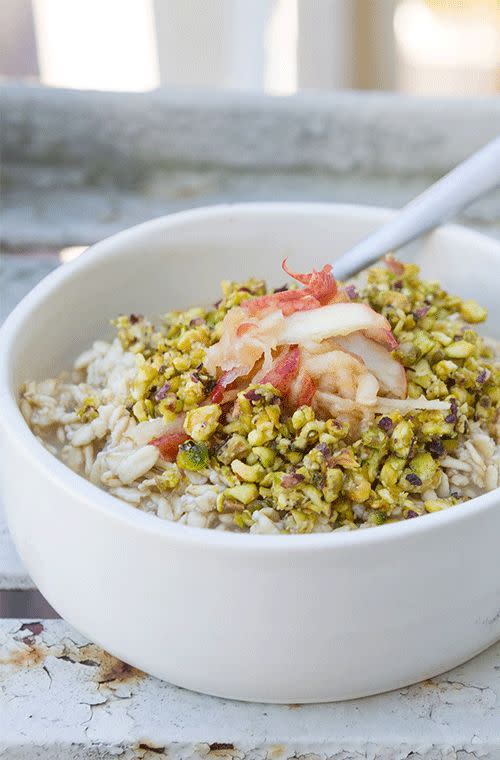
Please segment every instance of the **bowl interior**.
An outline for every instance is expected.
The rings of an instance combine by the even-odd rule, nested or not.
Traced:
[[[113,336],[109,321],[118,314],[135,312],[155,316],[172,309],[214,302],[220,297],[220,280],[225,279],[241,280],[253,276],[265,278],[275,287],[287,280],[281,269],[281,260],[287,256],[292,267],[304,271],[331,261],[389,217],[392,211],[362,207],[307,204],[251,204],[197,210],[153,221],[119,234],[96,245],[76,261],[61,268],[31,294],[18,313],[8,362],[11,387],[13,391],[26,379],[48,377],[71,365],[73,358],[96,339]],[[476,299],[489,308],[490,316],[485,332],[499,337],[500,313],[498,286],[500,279],[500,243],[458,227],[444,227],[404,251],[403,258],[415,259],[422,267],[424,275],[440,281],[450,292]]]

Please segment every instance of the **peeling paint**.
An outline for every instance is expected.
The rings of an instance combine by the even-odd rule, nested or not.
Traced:
[[[33,646],[35,642],[35,638],[42,633],[43,629],[43,624],[40,622],[36,622],[32,623],[25,623],[20,627],[19,632],[28,631],[31,633],[21,638],[22,642],[29,646]]]
[[[44,625],[40,622],[33,623],[23,623],[12,637],[11,650],[6,656],[0,658],[0,666],[23,670],[28,668],[43,667],[50,674],[46,664],[49,657],[54,657],[58,660],[95,669],[91,676],[99,688],[106,689],[114,689],[118,686],[124,684],[131,685],[144,679],[146,674],[111,655],[93,644],[78,646],[68,638],[62,644],[48,645],[44,641],[36,642],[44,630]],[[20,635],[28,631],[32,635]]]
[[[62,655],[56,655],[57,659],[62,659],[77,664],[97,668],[96,673],[92,677],[97,684],[111,687],[115,684],[130,683],[144,679],[146,674],[101,649],[95,645],[89,644],[79,647],[69,645],[66,644]]]
[[[145,673],[129,665],[106,653],[101,650],[97,650],[101,655],[100,659],[99,670],[94,679],[100,684],[111,684],[115,682],[123,683],[142,679],[146,677]]]
[[[19,630],[22,631],[28,630],[34,635],[32,636],[37,636],[43,632],[44,628],[43,623],[39,622],[25,623],[22,624]]]
[[[209,753],[211,757],[216,758],[234,758],[236,751],[236,749],[233,743],[221,742],[213,742],[209,744]]]
[[[317,760],[500,760],[500,643],[454,671],[398,691],[351,702],[316,705],[267,705],[236,702],[196,694],[150,677],[130,667],[88,642],[62,621],[0,621],[0,757],[12,760],[109,760],[117,757],[121,760]],[[33,638],[33,643],[26,644],[25,637]]]
[[[12,652],[6,657],[0,658],[0,666],[8,666],[21,669],[37,667],[44,664],[47,651],[45,647],[23,642],[25,647],[24,649],[17,649]]]
[[[267,754],[267,760],[275,760],[285,754],[287,748],[282,744],[277,744],[269,747]]]
[[[213,741],[199,748],[199,753],[201,757],[210,759],[211,760],[244,760],[246,753],[242,750],[237,749],[234,743],[230,742],[225,742]]]
[[[211,752],[215,751],[226,750],[233,750],[235,749],[234,744],[230,743],[220,742],[214,742],[209,745],[209,748]]]
[[[158,746],[151,742],[144,740],[133,746],[134,756],[139,760],[156,760],[159,756],[163,757],[167,757],[167,751],[165,746]]]

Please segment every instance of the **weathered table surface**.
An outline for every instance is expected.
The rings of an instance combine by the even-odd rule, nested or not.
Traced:
[[[412,754],[430,760],[473,757],[496,759],[500,756],[500,644],[492,648],[469,663],[444,676],[380,696],[343,703],[305,706],[250,704],[213,698],[188,692],[135,671],[88,642],[62,621],[21,621],[0,620],[0,757],[28,760],[35,758],[147,758],[227,757],[275,760],[307,755],[344,760],[351,758],[407,758]]]

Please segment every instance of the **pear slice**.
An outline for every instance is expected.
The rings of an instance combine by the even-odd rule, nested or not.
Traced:
[[[395,341],[388,321],[366,304],[358,303],[336,303],[308,311],[293,314],[284,320],[284,325],[279,342],[290,344],[302,344],[306,341],[318,341],[338,336],[344,336],[357,331],[366,330],[373,331],[373,338],[393,349]]]
[[[336,337],[336,341],[339,346],[363,361],[369,371],[378,379],[382,391],[396,398],[403,399],[407,396],[407,379],[404,367],[392,357],[387,349],[359,332],[355,332],[345,336]]]

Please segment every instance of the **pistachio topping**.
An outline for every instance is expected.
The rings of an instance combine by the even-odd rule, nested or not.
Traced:
[[[487,345],[470,326],[485,320],[487,312],[475,302],[448,295],[437,283],[421,280],[417,266],[391,260],[387,266],[370,269],[365,286],[345,286],[346,299],[367,305],[384,318],[393,335],[392,354],[406,377],[407,399],[399,405],[391,400],[392,413],[344,414],[342,404],[337,415],[312,404],[314,385],[306,403],[299,403],[283,373],[286,366],[296,379],[299,352],[284,353],[272,372],[260,372],[261,382],[238,381],[238,371],[213,376],[204,365],[206,351],[220,340],[227,313],[254,299],[256,304],[295,303],[283,295],[287,288],[269,292],[262,281],[252,279],[240,284],[223,282],[223,298],[212,307],[166,313],[159,327],[136,315],[121,316],[114,322],[122,346],[137,355],[129,407],[138,421],[162,417],[167,425],[183,414],[183,431],[189,439],[179,445],[177,456],[155,480],[159,492],[177,492],[184,484],[187,472],[210,471],[212,482],[220,484],[216,511],[233,517],[233,529],[247,531],[261,518],[281,523],[283,532],[296,533],[381,524],[443,509],[457,503],[454,497],[439,498],[436,493],[442,478],[442,460],[453,453],[473,421],[491,431],[496,423],[499,400],[500,372]],[[98,399],[86,399],[77,413],[88,422],[97,414]],[[316,359],[310,366],[322,364]]]
[[[474,301],[451,296],[437,283],[421,279],[417,266],[389,258],[384,266],[371,268],[361,283],[343,285],[335,280],[331,266],[302,275],[284,265],[284,270],[300,284],[271,290],[260,279],[222,283],[222,298],[211,306],[172,311],[154,322],[139,314],[122,315],[113,321],[118,336],[111,345],[99,341],[75,363],[75,384],[55,380],[26,384],[20,406],[35,433],[52,446],[69,466],[137,507],[189,525],[245,532],[297,534],[378,526],[438,512],[500,485],[499,427],[500,369],[493,342],[481,337],[474,327],[486,319],[486,310]]]

